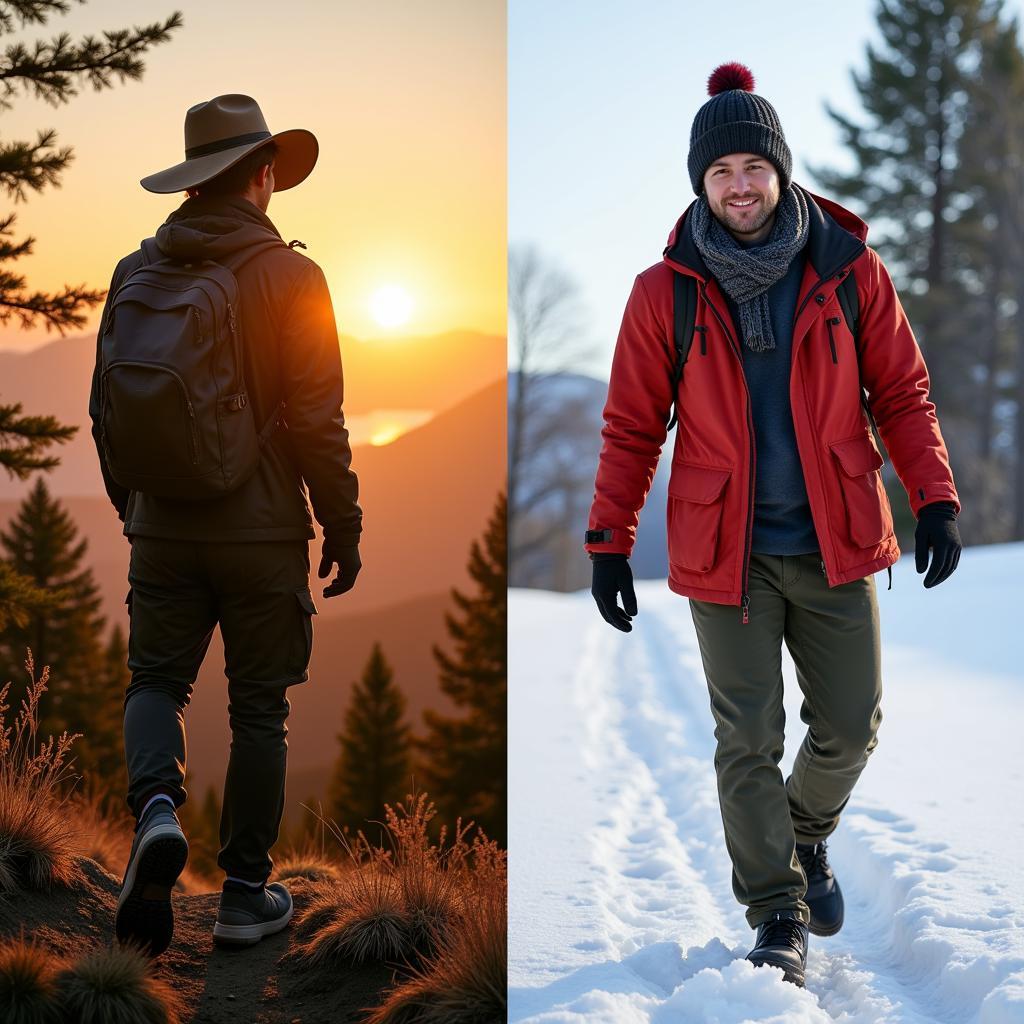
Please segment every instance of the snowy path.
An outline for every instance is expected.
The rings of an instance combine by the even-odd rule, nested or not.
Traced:
[[[1005,546],[964,555],[954,589],[925,592],[907,559],[894,568],[894,590],[878,589],[883,619],[885,692],[880,743],[829,847],[848,900],[847,924],[837,937],[812,938],[806,992],[744,962],[752,934],[732,893],[713,772],[713,721],[687,603],[655,582],[638,586],[641,613],[629,637],[601,622],[589,596],[515,592],[510,606],[510,909],[510,1021],[705,1022],[873,1022],[1005,1024],[1024,1021],[1024,913],[1018,851],[1024,849],[1019,739],[1024,723],[1024,681],[1010,656],[1012,605],[999,599],[1024,551]],[[803,730],[792,665],[787,656],[787,771]]]

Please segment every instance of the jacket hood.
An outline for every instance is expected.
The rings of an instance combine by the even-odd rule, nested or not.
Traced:
[[[794,183],[793,187],[801,189],[807,200],[810,224],[806,253],[811,263],[822,277],[831,275],[860,255],[865,246],[869,226],[860,217],[831,200],[816,195]],[[670,233],[663,255],[664,261],[677,270],[695,272],[705,280],[711,275],[692,238],[691,225],[688,215],[694,206],[692,202],[679,218]]]
[[[156,232],[156,244],[166,257],[187,262],[205,259],[220,260],[260,242],[271,240],[283,241],[272,221],[252,203],[240,197],[224,197],[212,198],[194,197],[188,199],[168,217]]]

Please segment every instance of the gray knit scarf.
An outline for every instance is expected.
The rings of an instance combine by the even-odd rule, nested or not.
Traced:
[[[770,287],[785,276],[792,260],[806,244],[809,231],[808,205],[804,193],[792,184],[781,192],[772,231],[765,244],[745,249],[713,215],[703,193],[692,208],[694,242],[720,287],[738,306],[741,333],[748,348],[756,352],[774,350],[775,342],[766,292]]]

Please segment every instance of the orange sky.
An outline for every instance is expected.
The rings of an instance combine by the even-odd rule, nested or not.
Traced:
[[[258,99],[271,131],[308,127],[320,140],[320,160],[306,183],[273,197],[268,213],[286,239],[301,238],[329,277],[340,332],[364,338],[465,328],[504,334],[506,221],[505,4],[499,0],[293,0],[288,4],[235,0],[129,3],[124,0],[91,0],[68,15],[4,38],[32,40],[67,30],[74,35],[154,21],[180,8],[185,23],[170,42],[151,51],[143,79],[95,94],[88,85],[69,105],[58,108],[21,96],[0,121],[3,140],[29,140],[44,126],[58,130],[58,144],[74,146],[76,157],[58,190],[49,189],[17,205],[16,237],[37,236],[36,255],[19,262],[32,287],[53,290],[66,283],[106,288],[115,262],[155,230],[180,198],[148,194],[137,179],[183,159],[182,119],[188,106],[221,93],[244,92]],[[368,301],[376,288],[390,283],[410,292],[415,307],[407,326],[389,331],[374,323]],[[23,333],[12,323],[0,328],[0,347],[26,349],[54,338],[42,331]]]

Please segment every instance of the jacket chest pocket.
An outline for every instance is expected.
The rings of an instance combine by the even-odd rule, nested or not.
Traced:
[[[675,565],[690,572],[703,573],[710,571],[716,561],[726,485],[732,470],[705,466],[676,460],[673,464],[668,490],[668,536],[670,561]]]
[[[865,548],[879,544],[892,530],[892,515],[879,471],[883,463],[883,458],[869,435],[864,433],[848,439],[831,443],[829,447],[838,466],[838,473],[846,514],[848,537],[855,546]]]

